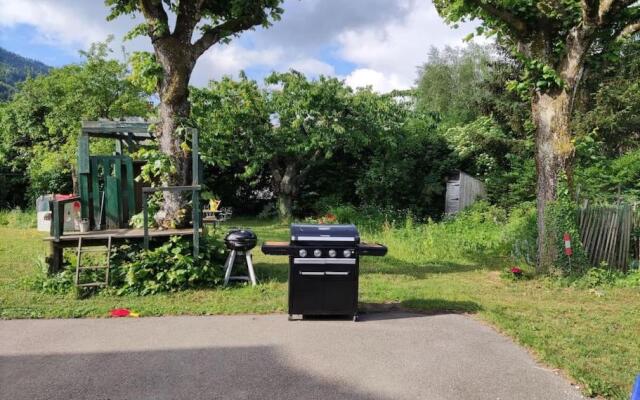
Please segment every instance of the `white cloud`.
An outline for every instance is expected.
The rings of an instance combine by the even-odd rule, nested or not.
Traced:
[[[245,48],[235,42],[227,45],[213,47],[200,57],[193,73],[192,83],[196,85],[206,85],[209,80],[214,79],[218,79],[225,75],[229,75],[234,76],[242,70],[247,68],[260,66],[271,67],[277,66],[283,55],[283,51],[278,48],[270,48],[262,50],[256,50]]]
[[[335,68],[329,64],[314,58],[304,58],[292,62],[287,68],[292,69],[301,72],[308,76],[312,77],[316,77],[320,75],[324,75],[329,76],[335,75]]]
[[[351,72],[345,79],[345,83],[353,88],[359,88],[371,86],[374,91],[383,93],[403,87],[403,79],[394,74],[386,75],[381,72],[367,68],[360,68]]]
[[[285,0],[283,18],[268,29],[261,28],[244,33],[230,44],[214,46],[201,57],[192,76],[192,84],[205,86],[210,79],[217,79],[224,75],[236,76],[240,70],[249,70],[252,78],[259,80],[272,70],[285,71],[293,68],[313,77],[320,75],[336,75],[344,77],[351,86],[371,85],[375,90],[385,91],[410,87],[414,83],[417,67],[426,61],[427,53],[431,46],[462,45],[462,39],[471,29],[468,25],[462,29],[454,30],[444,24],[430,0]],[[143,19],[139,16],[135,18],[123,16],[113,21],[106,21],[108,9],[101,0],[0,0],[0,29],[26,25],[33,27],[34,39],[66,52],[73,52],[87,48],[90,43],[105,40],[109,34],[114,34],[117,40],[111,45],[117,50],[123,43],[128,52],[153,49],[147,36],[121,43],[124,34]],[[116,51],[113,56],[120,57],[120,52]]]
[[[351,82],[360,83],[369,80],[370,84],[383,88],[405,89],[411,87],[416,78],[417,67],[426,61],[427,53],[431,46],[437,47],[463,45],[462,37],[472,31],[472,27],[468,25],[458,30],[453,30],[444,23],[437,13],[432,3],[428,1],[405,1],[410,11],[403,18],[391,19],[385,24],[363,27],[356,29],[347,29],[339,35],[338,40],[340,44],[339,54],[345,59],[359,66],[364,69],[352,72]]]
[[[85,47],[93,42],[105,40],[110,32],[105,23],[96,23],[96,17],[104,19],[106,15],[106,7],[102,7],[104,12],[100,15],[88,15],[84,11],[88,9],[81,4],[75,4],[71,2],[39,0],[18,1],[12,0],[0,0],[0,26],[11,27],[22,24],[35,26],[39,34],[38,39],[49,44],[59,44],[63,46],[78,45]]]

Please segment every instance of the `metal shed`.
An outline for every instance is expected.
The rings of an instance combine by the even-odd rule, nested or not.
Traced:
[[[445,211],[446,214],[454,214],[464,209],[480,199],[486,198],[486,191],[484,183],[476,178],[459,170],[457,170],[450,173],[447,180]]]

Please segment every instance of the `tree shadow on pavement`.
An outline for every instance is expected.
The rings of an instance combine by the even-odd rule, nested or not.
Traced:
[[[472,301],[455,301],[436,298],[430,299],[412,298],[401,301],[385,303],[359,303],[359,309],[362,320],[413,318],[423,316],[442,314],[469,314],[478,312],[483,309],[479,304]]]
[[[353,399],[358,400],[387,399],[378,393],[366,393],[343,382],[334,382],[311,374],[307,371],[287,365],[283,357],[271,346],[254,346],[248,347],[200,348],[127,352],[75,353],[39,355],[0,356],[0,388],[2,398],[17,400],[26,399],[96,399],[101,400],[132,399],[281,399]]]

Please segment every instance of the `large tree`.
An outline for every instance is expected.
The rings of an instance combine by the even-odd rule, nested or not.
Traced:
[[[261,178],[265,170],[270,176],[271,189],[277,200],[278,213],[282,219],[289,219],[292,215],[293,204],[307,185],[309,174],[319,167],[324,167],[322,173],[339,175],[339,179],[344,178],[345,170],[336,167],[336,155],[348,155],[359,158],[359,153],[364,147],[395,133],[403,123],[407,108],[390,98],[378,95],[369,90],[360,90],[354,93],[344,82],[334,78],[321,77],[311,81],[298,72],[293,71],[285,73],[273,73],[265,79],[265,88],[261,89],[256,82],[243,75],[238,82],[227,77],[218,82],[212,81],[207,89],[193,89],[192,94],[195,121],[202,127],[203,158],[208,164],[219,166],[242,164],[243,178],[251,180]],[[313,186],[318,192],[331,191],[326,185],[339,186],[342,182],[324,182],[324,187]],[[349,196],[354,199],[355,186],[351,186]]]
[[[142,14],[146,21],[133,29],[131,35],[145,34],[150,37],[154,50],[156,60],[162,69],[157,89],[160,99],[160,110],[161,125],[159,136],[159,148],[170,160],[174,167],[172,173],[165,177],[165,184],[188,184],[190,171],[190,155],[182,127],[190,114],[189,93],[189,81],[197,60],[208,49],[216,43],[227,43],[240,33],[258,26],[269,26],[270,22],[279,18],[283,10],[279,6],[283,0],[104,0],[111,9],[110,20],[124,14]],[[184,204],[179,193],[165,192],[163,207],[163,226],[171,226],[180,221]],[[200,35],[193,36],[196,30],[200,31]],[[170,16],[176,17],[174,24]]]
[[[566,173],[571,185],[571,163],[574,152],[570,122],[576,93],[582,77],[585,61],[595,53],[607,51],[611,44],[623,37],[634,34],[640,30],[640,7],[635,0],[576,0],[556,1],[534,0],[435,0],[436,8],[448,22],[455,23],[471,19],[481,20],[480,32],[496,36],[498,42],[511,48],[514,54],[522,60],[526,68],[525,73],[513,88],[530,94],[533,119],[536,127],[537,204],[538,220],[538,269],[543,272],[554,263],[557,254],[556,239],[545,223],[549,203],[557,199],[558,185],[561,174]]]

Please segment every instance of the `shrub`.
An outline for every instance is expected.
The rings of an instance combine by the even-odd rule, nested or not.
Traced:
[[[192,254],[192,244],[189,240],[178,237],[172,237],[165,243],[154,249],[145,251],[130,245],[121,247],[112,260],[116,265],[113,274],[113,285],[119,287],[118,294],[132,293],[142,295],[147,295],[162,292],[171,292],[191,288],[215,285],[219,283],[222,274],[220,258],[224,252],[222,242],[216,237],[206,236],[201,238],[201,247],[202,251],[196,258]]]
[[[565,195],[547,205],[547,212],[545,224],[553,236],[554,240],[552,245],[556,247],[557,256],[554,264],[557,270],[548,272],[554,272],[562,274],[584,273],[590,266],[586,253],[582,245],[580,232],[578,224],[578,207],[576,203]],[[564,233],[568,233],[571,238],[573,254],[570,258],[564,254]]]

